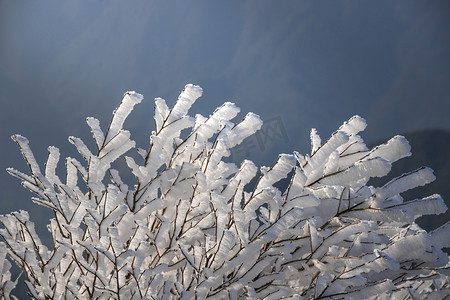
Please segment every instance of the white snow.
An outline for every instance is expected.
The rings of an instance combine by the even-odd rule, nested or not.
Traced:
[[[403,192],[435,180],[430,168],[422,168],[394,179],[382,187],[366,186],[370,177],[383,177],[390,171],[391,163],[410,154],[409,144],[404,137],[397,136],[370,151],[358,134],[366,128],[366,121],[358,116],[348,119],[324,144],[315,130],[311,130],[311,155],[281,154],[271,167],[261,167],[258,179],[258,168],[251,160],[244,160],[240,166],[224,161],[235,147],[262,127],[262,120],[251,112],[235,124],[232,120],[240,111],[235,104],[228,102],[217,108],[209,117],[188,115],[188,110],[202,93],[202,88],[187,84],[172,109],[162,98],[155,98],[155,130],[149,134],[150,144],[136,150],[141,157],[126,153],[136,146],[129,132],[123,128],[126,119],[143,97],[135,92],[127,92],[116,110],[105,135],[96,118],[87,118],[97,149],[90,150],[80,138],[69,137],[83,159],[66,158],[66,181],[62,184],[56,170],[61,153],[56,147],[50,147],[44,176],[26,138],[19,135],[13,136],[29,166],[31,175],[9,168],[8,172],[22,181],[23,186],[35,194],[33,201],[53,211],[48,227],[53,239],[52,248],[43,245],[27,212],[22,211],[0,216],[0,272],[0,294],[7,298],[16,283],[10,278],[11,261],[15,261],[25,271],[30,294],[37,299],[111,299],[119,297],[125,299],[254,299],[367,298],[394,299],[398,297],[441,298],[449,293],[448,257],[440,248],[449,247],[449,222],[428,234],[414,222],[419,216],[441,214],[448,209],[439,195],[407,201],[401,197]],[[283,192],[273,185],[287,178],[289,184]],[[125,164],[114,165],[118,159],[125,159]]]

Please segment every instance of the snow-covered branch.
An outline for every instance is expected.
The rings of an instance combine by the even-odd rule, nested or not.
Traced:
[[[136,146],[129,132],[123,129],[124,121],[144,97],[134,92],[126,92],[104,133],[96,118],[87,118],[97,149],[89,149],[80,138],[69,137],[82,159],[69,158],[65,159],[66,177],[63,181],[56,173],[61,151],[51,146],[43,175],[26,138],[19,135],[13,136],[30,168],[30,175],[8,168],[9,173],[22,181],[23,186],[35,194],[33,201],[52,210],[53,216],[48,226],[54,240],[50,248],[42,243],[26,210],[0,216],[2,242],[0,246],[0,299],[8,299],[16,282],[11,280],[9,259],[22,269],[30,297],[37,299],[236,299],[240,298],[259,299],[404,298],[444,297],[450,293],[448,256],[441,249],[449,246],[450,225],[446,224],[428,234],[414,222],[422,215],[439,214],[448,210],[439,195],[405,201],[400,195],[405,191],[435,180],[431,169],[422,168],[394,179],[381,187],[367,186],[369,178],[386,176],[395,161],[411,154],[406,138],[399,136],[370,150],[358,134],[367,127],[365,120],[357,115],[346,122],[323,143],[316,130],[311,130],[311,153],[305,156],[298,153],[280,155],[272,166],[258,168],[247,159],[239,166],[226,161],[231,149],[261,128],[262,122],[257,115],[250,113],[240,121],[232,123],[240,109],[228,102],[218,108],[209,116],[189,117],[188,110],[202,93],[202,88],[187,84],[172,109],[162,98],[155,98],[155,130],[150,135],[150,144],[137,150],[138,155],[128,154]],[[113,162],[122,157],[136,180],[131,186],[123,181]],[[287,177],[291,182],[281,190],[274,185]],[[183,130],[190,131],[185,138],[180,138]]]

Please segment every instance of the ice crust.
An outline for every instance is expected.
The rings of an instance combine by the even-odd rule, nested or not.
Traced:
[[[419,199],[403,199],[402,192],[434,181],[432,169],[423,168],[401,175],[381,187],[367,186],[368,178],[385,176],[395,161],[410,155],[410,146],[404,137],[398,136],[370,150],[358,134],[368,126],[363,118],[355,116],[347,121],[323,143],[316,129],[311,131],[311,154],[280,154],[272,166],[258,168],[251,160],[245,160],[238,166],[227,160],[231,150],[262,127],[260,116],[249,112],[241,121],[233,121],[240,111],[234,103],[226,102],[207,117],[200,115],[189,117],[188,110],[203,93],[199,86],[187,84],[171,109],[162,98],[155,98],[155,130],[150,134],[149,145],[139,148],[135,156],[131,152],[136,146],[129,131],[123,128],[126,119],[143,96],[134,92],[125,93],[106,130],[102,130],[98,119],[87,118],[97,149],[91,149],[78,137],[68,137],[82,158],[65,158],[66,178],[58,178],[59,149],[51,146],[43,175],[26,138],[20,135],[13,135],[29,167],[30,175],[11,168],[7,171],[22,181],[23,186],[35,194],[33,201],[52,210],[54,215],[47,226],[53,238],[53,248],[43,245],[27,212],[21,211],[0,216],[0,234],[4,240],[0,245],[0,294],[8,299],[16,281],[11,280],[9,259],[21,266],[26,274],[28,291],[35,299],[88,299],[92,298],[159,299],[179,298],[184,299],[258,299],[365,298],[440,297],[449,293],[449,258],[441,249],[449,246],[449,222],[428,234],[414,222],[419,216],[442,214],[448,209],[439,194]],[[124,167],[135,177],[133,184],[121,178]],[[115,162],[123,157],[126,166],[119,168]],[[280,190],[278,183],[287,178],[289,183]]]

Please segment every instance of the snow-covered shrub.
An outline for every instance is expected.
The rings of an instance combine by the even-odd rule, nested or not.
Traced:
[[[26,210],[0,216],[3,227],[0,232],[4,240],[0,247],[2,297],[7,299],[12,286],[5,254],[23,270],[30,296],[37,299],[225,299],[273,299],[376,298],[405,299],[429,297],[434,300],[449,294],[449,273],[448,256],[440,249],[450,246],[450,222],[428,234],[414,222],[421,215],[440,214],[448,209],[439,195],[405,202],[400,193],[435,180],[431,169],[422,168],[394,179],[381,187],[366,186],[369,178],[386,176],[393,162],[411,154],[406,138],[398,136],[375,148],[369,150],[358,133],[367,126],[359,115],[347,120],[324,144],[314,129],[311,133],[311,155],[281,154],[272,166],[258,169],[253,162],[245,159],[240,166],[224,161],[232,148],[257,131],[263,124],[257,115],[250,113],[240,122],[231,123],[240,110],[228,101],[207,117],[198,114],[194,119],[187,115],[188,109],[203,92],[199,86],[187,85],[172,109],[160,98],[155,99],[155,130],[151,133],[149,149],[137,149],[138,157],[125,156],[135,145],[128,132],[122,128],[126,118],[143,97],[135,92],[126,92],[105,133],[96,118],[87,118],[97,149],[89,149],[80,138],[69,137],[83,159],[66,158],[66,178],[60,178],[55,171],[60,157],[59,149],[49,146],[49,155],[43,172],[34,157],[27,139],[19,135],[13,136],[30,168],[31,175],[12,169],[7,171],[22,180],[23,186],[35,193],[34,202],[49,208],[55,214],[48,226],[54,240],[50,249],[41,242]],[[125,183],[112,163],[122,157],[135,177],[134,187]],[[273,185],[284,178],[291,178],[288,185],[282,192]],[[191,130],[185,139],[180,138],[181,130]],[[255,185],[249,182],[259,176]]]

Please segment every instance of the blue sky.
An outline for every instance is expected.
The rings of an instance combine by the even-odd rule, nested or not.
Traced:
[[[392,1],[254,1],[135,1],[131,2],[117,1],[39,1],[0,1],[0,52],[1,122],[0,137],[2,146],[0,170],[12,166],[25,171],[26,166],[10,136],[19,133],[28,137],[39,161],[44,163],[48,144],[61,148],[63,156],[77,155],[67,141],[67,136],[74,135],[90,140],[89,130],[84,121],[86,116],[96,116],[106,126],[113,110],[126,90],[135,90],[145,96],[146,102],[137,107],[127,124],[139,146],[145,148],[152,125],[153,97],[163,97],[172,105],[186,82],[203,86],[204,95],[192,109],[192,114],[200,113],[207,115],[225,101],[234,101],[242,110],[241,118],[249,111],[259,114],[263,120],[276,120],[285,132],[261,148],[256,142],[248,150],[249,158],[260,164],[271,164],[281,152],[308,151],[310,127],[316,127],[324,140],[344,121],[357,113],[367,119],[369,126],[363,136],[367,141],[387,139],[396,134],[427,128],[450,128],[450,66],[449,1],[396,2]],[[18,207],[31,196],[27,191],[19,192],[20,184],[3,171],[1,175],[2,214]],[[8,201],[19,198],[19,202]]]

